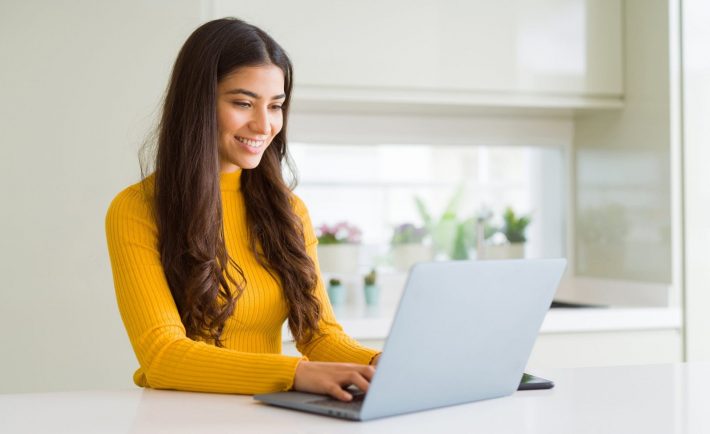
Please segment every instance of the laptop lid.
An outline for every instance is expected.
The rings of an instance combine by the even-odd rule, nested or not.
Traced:
[[[526,364],[541,325],[552,301],[566,264],[564,259],[541,260],[458,261],[416,264],[411,270],[376,372],[361,407],[329,400],[322,396],[296,392],[285,392],[257,395],[255,399],[274,405],[350,419],[365,420],[509,395],[518,388]]]
[[[417,264],[411,270],[377,369],[361,410],[359,419],[363,420],[509,395],[516,390],[540,328],[551,303],[566,265],[565,259],[535,260],[461,261],[423,263]]]

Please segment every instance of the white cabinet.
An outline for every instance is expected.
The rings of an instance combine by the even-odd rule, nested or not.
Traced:
[[[543,323],[528,363],[528,370],[547,368],[668,363],[674,363],[683,361],[682,324],[681,310],[677,308],[610,308],[606,309],[551,309]],[[383,307],[381,316],[369,317],[357,315],[358,308],[353,307],[338,317],[340,323],[348,334],[370,348],[382,349],[394,315],[394,307]],[[299,355],[284,326],[283,335],[285,339],[283,353],[291,355]]]
[[[528,370],[556,367],[563,367],[567,368],[576,367],[678,363],[683,361],[682,348],[682,333],[677,330],[641,330],[597,332],[588,332],[541,334],[536,342],[528,364]]]
[[[427,0],[349,1],[315,0],[304,2],[214,0],[213,16],[237,16],[262,27],[274,37],[289,53],[294,63],[298,96],[335,99],[347,99],[455,102],[501,98],[534,103],[535,99],[575,97],[578,105],[585,105],[579,98],[619,100],[622,93],[622,0],[504,0],[492,2],[487,0],[464,1],[446,0],[435,2]]]

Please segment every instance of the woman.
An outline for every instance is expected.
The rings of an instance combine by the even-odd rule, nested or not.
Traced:
[[[292,389],[325,394],[347,401],[353,398],[343,387],[351,384],[367,391],[379,354],[348,337],[336,322],[319,274],[316,247],[317,241],[306,208],[284,183],[281,166],[287,154],[286,126],[293,79],[291,63],[282,48],[263,31],[238,19],[220,19],[202,25],[189,37],[178,55],[164,102],[154,173],[118,194],[107,211],[106,231],[119,309],[140,366],[133,377],[137,386],[209,392],[252,394]],[[281,355],[281,327],[286,318],[303,358]]]

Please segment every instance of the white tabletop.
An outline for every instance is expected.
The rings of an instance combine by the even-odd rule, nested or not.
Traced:
[[[556,386],[553,390],[518,392],[509,397],[365,422],[352,422],[272,407],[253,401],[251,397],[242,396],[133,389],[129,390],[0,395],[0,433],[172,433],[337,433],[471,433],[594,433],[693,434],[710,433],[710,394],[710,364],[680,364],[630,367],[555,369],[535,373],[555,380]]]

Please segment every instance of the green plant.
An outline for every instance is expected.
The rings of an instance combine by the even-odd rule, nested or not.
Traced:
[[[364,280],[364,284],[368,286],[377,284],[376,283],[376,279],[377,277],[375,269],[372,269],[369,273],[365,275]]]
[[[463,186],[459,186],[451,198],[440,218],[434,221],[423,200],[419,196],[415,197],[416,206],[425,226],[432,238],[432,242],[436,251],[443,253],[450,257],[454,258],[454,252],[457,235],[460,223],[457,216],[457,212],[463,195]]]
[[[337,286],[341,285],[341,283],[340,279],[335,278],[331,278],[329,281],[329,285],[332,286]]]
[[[469,218],[458,224],[451,258],[455,260],[464,260],[469,258],[468,250],[475,245],[476,237],[476,218]]]
[[[427,229],[424,227],[417,227],[411,223],[405,223],[395,227],[391,241],[391,245],[416,244],[421,244],[428,233]]]
[[[484,207],[478,211],[475,218],[477,224],[481,225],[483,233],[483,240],[488,240],[501,230],[490,222],[493,216],[493,212],[487,207]]]
[[[527,241],[525,233],[527,227],[531,221],[530,215],[523,215],[518,217],[510,206],[504,211],[503,218],[503,225],[500,231],[504,234],[507,240],[511,243],[523,243]]]

